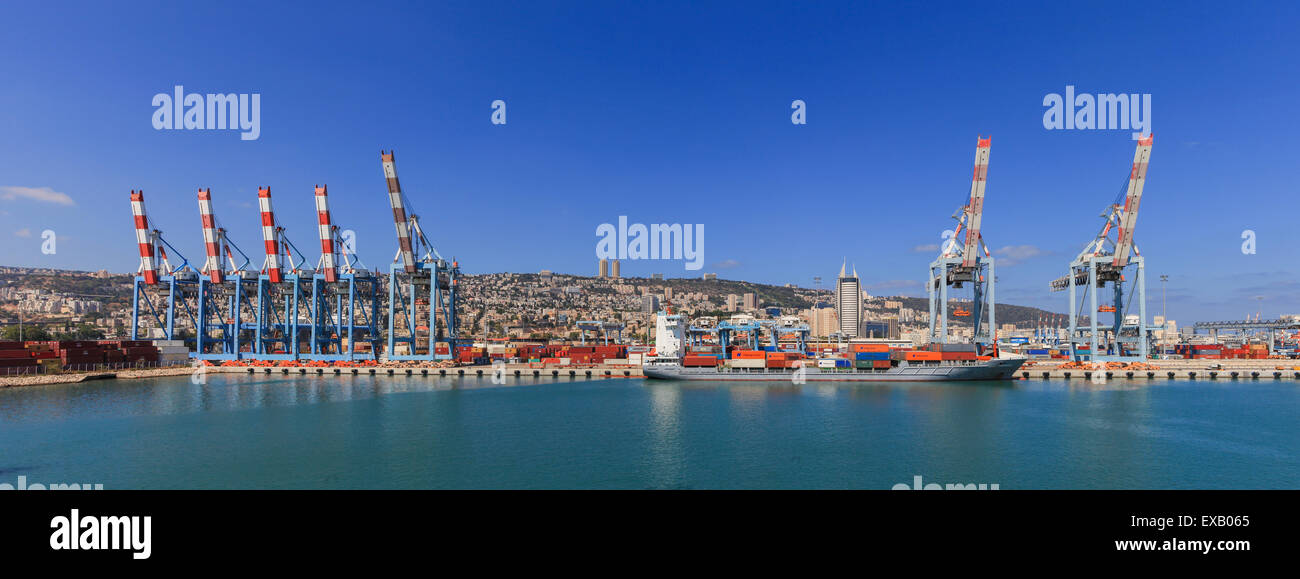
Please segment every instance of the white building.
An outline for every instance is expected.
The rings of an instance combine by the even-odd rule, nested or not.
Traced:
[[[846,338],[859,337],[862,307],[862,293],[860,283],[855,266],[851,276],[846,275],[847,261],[842,266],[836,285],[836,308],[840,335]]]

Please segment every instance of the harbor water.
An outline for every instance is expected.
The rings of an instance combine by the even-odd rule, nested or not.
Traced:
[[[998,485],[1000,489],[1107,489],[1300,488],[1300,440],[1293,426],[1300,413],[1300,385],[1272,380],[1063,382],[1047,380],[982,383],[812,385],[510,378],[498,386],[486,378],[210,375],[201,385],[182,377],[0,389],[0,483],[94,483],[107,489],[488,488],[668,489],[807,488],[885,489],[914,482]]]

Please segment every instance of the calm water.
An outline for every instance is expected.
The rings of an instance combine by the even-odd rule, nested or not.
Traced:
[[[1293,382],[1113,382],[1107,385],[1035,381],[995,384],[812,386],[771,386],[629,380],[561,381],[523,379],[498,386],[485,379],[378,377],[258,377],[210,374],[207,385],[192,385],[187,377],[0,390],[0,483],[16,484],[20,474],[32,482],[98,482],[110,488],[886,488],[921,474],[925,482],[997,483],[1004,488],[1300,488],[1300,386]]]

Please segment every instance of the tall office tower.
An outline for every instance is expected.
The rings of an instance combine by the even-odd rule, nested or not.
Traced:
[[[599,260],[598,271],[598,277],[603,278],[608,277],[609,269],[609,263],[607,259],[603,258]]]
[[[843,338],[859,337],[861,315],[862,295],[859,279],[855,267],[851,276],[846,275],[846,260],[837,279],[836,292],[836,307],[839,324],[839,332]]]
[[[726,301],[726,311],[735,312],[737,308],[737,301],[738,297],[734,294],[728,294]]]
[[[757,305],[756,300],[756,295],[753,293],[745,293],[743,297],[743,306],[746,311],[756,309]]]
[[[641,297],[641,313],[656,313],[659,309],[659,301],[657,296],[649,295]]]
[[[620,278],[620,260],[616,259],[612,261],[611,277],[615,278]]]

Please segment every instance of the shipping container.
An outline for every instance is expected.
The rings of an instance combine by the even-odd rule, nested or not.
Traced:
[[[880,352],[857,352],[855,355],[855,360],[860,361],[869,361],[888,360],[890,359],[890,355],[888,351],[884,351]]]

